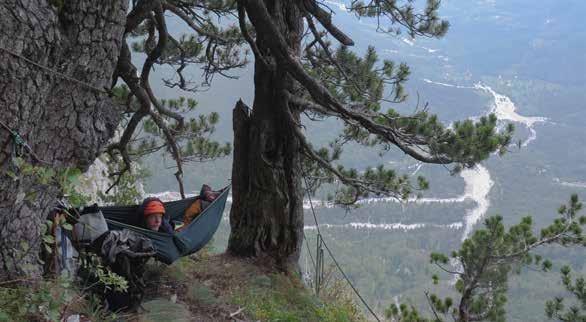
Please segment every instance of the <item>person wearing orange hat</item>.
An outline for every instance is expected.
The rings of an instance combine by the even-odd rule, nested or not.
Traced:
[[[173,232],[173,228],[171,226],[164,218],[165,212],[165,208],[163,203],[158,198],[154,198],[146,198],[139,209],[139,216],[142,217],[142,220],[144,227],[150,230],[170,233]]]

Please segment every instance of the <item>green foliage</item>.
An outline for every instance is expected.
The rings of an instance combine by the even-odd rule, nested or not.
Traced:
[[[175,76],[162,81],[168,87],[193,92],[209,87],[216,73],[230,78],[229,69],[243,68],[247,63],[248,49],[243,46],[244,40],[237,25],[232,23],[226,23],[221,19],[227,15],[231,20],[236,8],[236,1],[186,1],[166,3],[164,7],[165,13],[160,15],[143,15],[128,33],[133,37],[132,50],[148,55],[148,71],[142,70],[148,74],[154,68],[153,64],[169,66],[175,70]],[[152,91],[148,77],[144,77],[138,84],[126,77],[122,77],[127,84],[118,87],[113,90],[116,100],[127,108],[124,112],[122,125],[124,132],[119,141],[110,145],[108,152],[117,168],[111,173],[119,177],[131,169],[131,164],[144,156],[162,151],[168,153],[176,163],[177,169],[176,178],[183,191],[183,165],[188,162],[203,162],[226,156],[232,151],[229,143],[222,144],[210,138],[219,119],[217,112],[192,118],[197,104],[194,99],[182,97],[164,100],[158,99]],[[174,14],[178,19],[186,23],[196,33],[175,35],[159,24],[168,12]],[[200,65],[203,71],[203,81],[193,81],[187,74],[187,68],[191,65]],[[143,2],[132,2],[132,10],[149,12],[153,9]],[[139,90],[148,93],[143,95],[132,94],[129,87],[135,91]],[[139,132],[142,127],[144,133]]]
[[[252,283],[238,293],[233,295],[229,302],[245,307],[246,312],[254,319],[265,321],[361,321],[366,321],[358,311],[353,303],[337,298],[330,298],[322,300],[318,299],[295,279],[281,275],[274,274],[270,276],[271,283]]]
[[[85,205],[89,199],[85,196],[76,192],[76,187],[79,183],[79,178],[82,174],[79,169],[66,167],[57,168],[39,165],[34,165],[17,156],[13,161],[17,172],[7,170],[6,174],[14,181],[23,180],[23,179],[32,180],[34,189],[26,192],[17,202],[27,201],[31,203],[35,201],[39,191],[48,187],[57,187],[61,190],[63,195],[67,197],[72,206],[77,207]]]
[[[107,322],[119,321],[118,316],[114,313],[108,311],[104,308],[100,299],[94,295],[85,293],[85,291],[69,280],[64,278],[50,279],[46,278],[38,281],[30,281],[26,284],[11,286],[0,286],[0,322],[27,321],[61,321],[70,314],[81,314],[91,321],[102,321]]]
[[[0,321],[36,321],[40,320],[45,321],[59,321],[61,318],[61,310],[63,306],[74,298],[77,294],[68,281],[61,279],[55,280],[42,280],[37,284],[30,286],[0,287]]]
[[[410,36],[423,35],[434,37],[441,37],[445,35],[450,24],[445,20],[441,20],[438,13],[441,2],[440,0],[428,0],[426,5],[421,14],[416,12],[412,0],[400,5],[395,1],[372,1],[352,0],[348,9],[360,17],[375,17],[379,18],[384,17],[389,21],[391,25],[387,27],[381,26],[379,21],[378,31],[400,34],[402,29],[396,25],[406,28]]]
[[[231,15],[236,11],[236,1],[216,0],[208,1],[183,1],[179,4],[174,4],[179,10],[194,13],[194,19],[190,20],[191,26],[196,26],[198,32],[193,34],[180,34],[168,41],[157,61],[158,64],[165,64],[175,69],[176,77],[169,79],[163,79],[166,86],[188,91],[196,91],[203,87],[209,87],[216,73],[227,76],[226,71],[232,69],[242,68],[248,63],[247,56],[249,50],[243,46],[244,42],[239,27],[233,24],[218,23],[219,17]],[[158,43],[154,37],[155,25],[154,20],[148,19],[132,32],[136,40],[132,44],[132,49],[137,52],[148,54],[152,52]],[[204,72],[204,81],[198,84],[184,76],[184,68],[192,64],[201,65]],[[186,19],[192,19],[189,15]]]
[[[370,46],[364,56],[360,57],[345,46],[339,46],[331,56],[335,63],[330,60],[329,49],[321,48],[315,49],[310,47],[306,50],[305,67],[308,73],[324,84],[337,99],[347,104],[363,104],[366,110],[377,112],[381,109],[381,101],[390,102],[384,97],[385,85],[391,86],[391,92],[387,95],[392,97],[392,102],[403,102],[407,97],[404,91],[404,84],[407,80],[410,73],[408,66],[403,63],[397,65],[389,60],[384,60],[380,66],[378,56],[374,47]]]
[[[311,155],[306,158],[304,167],[312,180],[310,187],[312,192],[324,184],[330,184],[338,180],[344,185],[331,199],[336,203],[345,206],[350,206],[363,197],[384,195],[405,199],[415,192],[429,188],[429,183],[421,176],[414,182],[406,175],[401,175],[382,166],[362,172],[355,169],[347,169],[339,164],[344,146],[350,142],[369,147],[381,147],[381,154],[395,147],[423,162],[445,164],[454,164],[452,173],[456,173],[465,168],[470,168],[489,157],[495,151],[504,154],[511,143],[514,127],[511,123],[501,132],[497,132],[497,119],[495,115],[483,116],[476,120],[455,121],[451,126],[444,125],[436,115],[429,113],[427,105],[420,107],[418,103],[413,114],[405,116],[387,105],[405,101],[404,86],[410,73],[408,66],[387,60],[380,62],[374,47],[369,47],[362,58],[342,45],[332,52],[329,41],[320,46],[309,46],[305,51],[304,66],[308,74],[324,85],[333,96],[355,115],[340,115],[344,125],[342,133],[326,147],[314,152],[321,162]],[[410,5],[399,8],[386,7],[383,3],[373,2],[367,5],[354,1],[351,8],[361,16],[381,16],[389,12],[404,12],[403,22],[406,27],[418,29],[417,33],[441,36],[447,27],[435,17],[440,2],[430,1],[425,14],[431,16],[429,23],[416,27],[405,20],[413,16],[413,9],[407,9]],[[309,108],[316,118],[328,117],[327,112]],[[331,167],[323,167],[325,162]],[[397,22],[395,16],[390,19]]]
[[[385,317],[392,321],[415,322],[422,322],[431,321],[421,316],[416,308],[412,306],[405,304],[401,304],[397,306],[396,304],[391,304],[385,311]]]
[[[98,191],[98,196],[101,201],[107,204],[124,205],[131,205],[139,203],[143,197],[142,192],[139,188],[139,184],[146,178],[148,177],[148,172],[142,169],[138,171],[128,172],[121,175],[120,179],[113,193],[109,193],[107,194],[101,191]]]
[[[459,295],[459,303],[455,305],[454,300],[447,296],[443,298],[435,294],[427,295],[428,302],[437,320],[446,320],[451,316],[457,321],[478,321],[483,320],[504,321],[506,316],[507,290],[510,271],[521,273],[521,267],[527,265],[537,265],[545,272],[551,269],[552,263],[533,251],[538,247],[545,244],[555,244],[584,246],[584,238],[581,227],[583,221],[578,214],[582,207],[576,195],[572,195],[568,204],[561,207],[558,212],[561,217],[555,219],[552,224],[542,229],[539,236],[534,233],[533,221],[531,217],[523,217],[521,222],[506,229],[501,216],[490,217],[485,220],[485,228],[476,230],[471,236],[463,242],[459,250],[453,252],[451,258],[441,253],[432,253],[429,258],[433,264],[456,279],[455,289]],[[549,317],[556,317],[560,319],[566,316],[574,318],[580,316],[579,308],[573,307],[564,313],[563,299],[557,298],[546,303],[546,311]],[[411,321],[428,320],[420,318],[416,308],[403,305],[398,308],[393,304],[387,309],[387,315],[401,321]],[[569,273],[569,268],[562,268],[562,279],[567,289],[582,301],[584,298],[584,280],[579,278],[573,286]],[[439,276],[435,274],[431,277],[434,285],[439,284]],[[450,263],[457,268],[453,269],[446,266]]]
[[[112,290],[118,292],[126,292],[129,286],[127,280],[123,277],[111,271],[108,267],[103,265],[99,257],[93,253],[89,253],[79,259],[79,268],[85,271],[86,275],[91,276],[96,280],[97,285],[101,286],[106,290]]]
[[[565,299],[562,297],[558,297],[547,301],[545,311],[548,318],[563,321],[568,321],[582,322],[586,321],[586,296],[585,279],[583,275],[573,280],[571,274],[571,269],[568,265],[561,268],[561,274],[562,282],[565,288],[571,295],[570,301],[574,302],[574,304],[568,307]]]
[[[223,157],[229,155],[232,149],[230,143],[219,143],[209,137],[214,133],[219,120],[219,115],[216,111],[206,115],[202,114],[185,119],[180,115],[194,113],[198,102],[190,98],[180,97],[175,99],[160,100],[159,105],[173,115],[178,115],[181,120],[165,115],[161,116],[169,122],[168,126],[179,149],[182,162],[203,162]],[[142,157],[160,151],[171,151],[169,139],[159,124],[152,117],[143,121],[144,134],[135,140],[128,143],[127,151],[132,161],[137,161]],[[132,97],[127,87],[123,85],[115,88],[115,95],[120,102],[124,102],[132,109],[139,108],[136,98]],[[120,168],[121,164],[115,167]]]
[[[427,144],[429,155],[436,156],[440,155],[456,164],[452,172],[457,173],[463,168],[469,168],[489,157],[491,153],[497,150],[502,154],[510,144],[514,129],[510,123],[502,133],[496,133],[497,123],[497,117],[491,114],[487,117],[482,117],[476,122],[469,120],[462,122],[455,122],[450,129],[442,124],[435,115],[430,115],[425,111],[417,113],[411,117],[405,117],[390,108],[385,114],[381,114],[374,120],[379,124],[398,130],[407,135],[411,135],[422,144]],[[371,196],[390,195],[400,199],[406,199],[416,191],[421,191],[429,188],[429,183],[424,177],[418,176],[415,185],[408,175],[398,175],[395,170],[385,168],[382,164],[375,168],[368,168],[362,172],[352,168],[348,169],[341,165],[335,166],[337,174],[310,158],[306,158],[304,166],[309,177],[313,178],[310,185],[310,190],[314,192],[324,184],[332,184],[342,176],[342,183],[346,185],[338,190],[336,194],[332,199],[337,203],[343,205],[353,205],[359,198]],[[387,150],[391,147],[386,138],[379,135],[375,136],[365,129],[355,124],[350,124],[345,127],[344,133],[335,141],[331,143],[329,149],[323,148],[317,151],[317,155],[327,163],[333,164],[341,159],[342,147],[346,142],[353,141],[366,146],[380,145]]]
[[[103,305],[102,300],[99,296],[93,294],[89,294],[84,297],[70,305],[71,312],[75,312],[86,317],[90,321],[110,322],[114,322],[121,321],[118,315],[106,309]]]

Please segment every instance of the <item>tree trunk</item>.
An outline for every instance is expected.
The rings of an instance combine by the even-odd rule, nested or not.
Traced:
[[[294,91],[294,81],[281,67],[269,67],[257,59],[255,63],[255,97],[251,113],[243,102],[238,102],[234,110],[234,157],[232,174],[233,200],[230,216],[231,228],[228,251],[234,254],[244,256],[269,256],[281,270],[297,270],[303,238],[303,190],[301,180],[301,159],[299,142],[292,128],[299,123],[299,112],[290,108],[284,91]],[[303,27],[300,12],[292,1],[278,0],[264,0],[274,21],[289,44],[291,51],[299,56],[301,38]],[[269,53],[264,39],[258,37],[257,42],[260,52]]]
[[[120,110],[104,90],[110,85],[123,38],[127,0],[92,1],[88,0],[65,1],[49,0],[2,0],[0,6],[0,120],[7,126],[21,134],[37,157],[33,157],[26,150],[22,151],[23,158],[32,163],[42,160],[42,165],[61,167],[77,167],[84,170],[94,161],[101,149],[113,135],[121,116]],[[21,177],[17,180],[10,179],[7,171],[13,169],[13,139],[8,130],[0,126],[0,279],[28,276],[34,277],[39,275],[38,255],[40,247],[40,226],[60,192],[59,187],[40,186],[33,177]],[[33,199],[22,198],[32,193],[37,193]],[[62,4],[58,9],[49,3]]]

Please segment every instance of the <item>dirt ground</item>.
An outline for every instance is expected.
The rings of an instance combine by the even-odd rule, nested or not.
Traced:
[[[148,287],[143,304],[143,309],[137,320],[142,322],[173,321],[252,321],[245,315],[244,308],[229,304],[228,300],[252,279],[257,276],[267,275],[276,272],[265,265],[258,265],[260,260],[236,258],[228,254],[220,254],[203,257],[193,256],[185,258],[171,266],[155,265],[153,270],[146,277]]]

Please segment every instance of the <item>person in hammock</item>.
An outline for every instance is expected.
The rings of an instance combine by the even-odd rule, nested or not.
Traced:
[[[151,197],[145,199],[139,208],[138,212],[139,220],[142,226],[147,229],[160,232],[169,233],[173,233],[173,228],[164,216],[165,216],[165,208],[163,202],[157,198]]]
[[[203,184],[199,195],[189,208],[185,210],[182,223],[180,226],[176,226],[176,230],[179,231],[183,230],[186,227],[198,216],[202,213],[205,208],[210,204],[220,195],[221,191],[214,191],[208,184]]]

